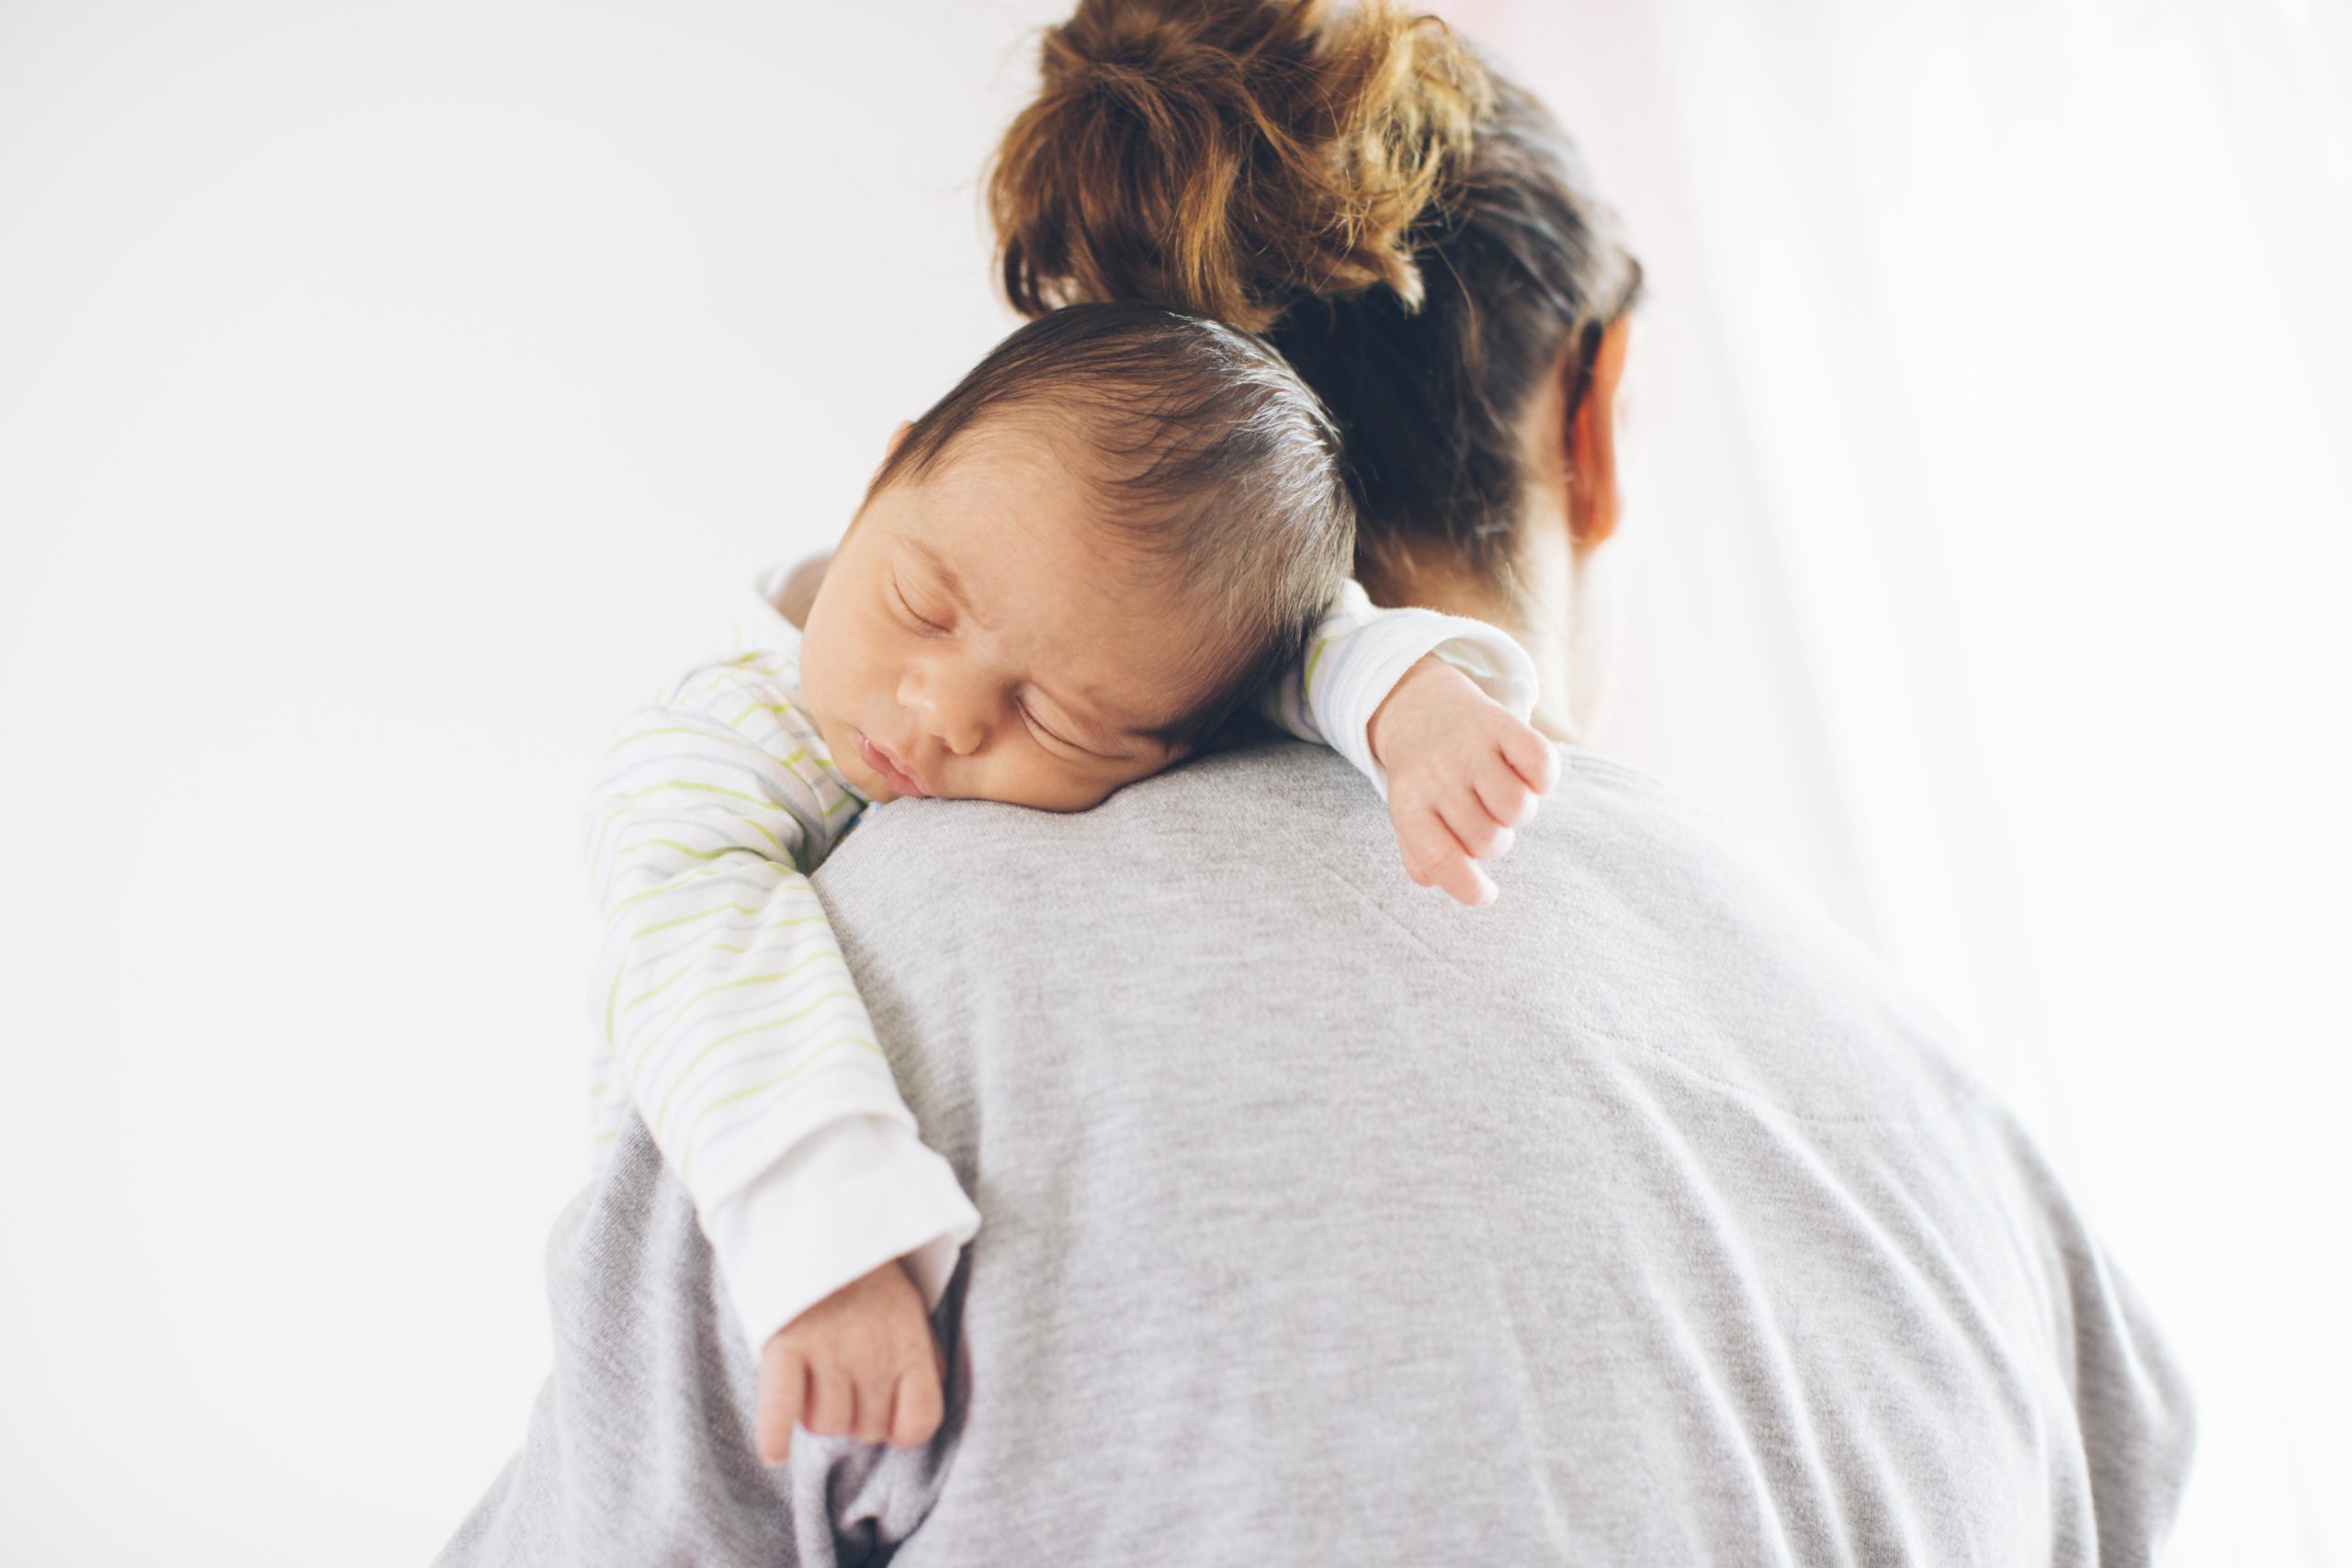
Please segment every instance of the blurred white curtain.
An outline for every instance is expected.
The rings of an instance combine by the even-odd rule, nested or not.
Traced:
[[[1667,0],[1489,3],[1444,9],[1558,110],[1627,220],[1654,287],[1634,336],[1634,656],[1609,746],[1716,808],[1925,988],[2048,1147],[2193,1366],[2204,1445],[2173,1562],[2322,1564],[2352,1551],[2352,1269],[2347,1269],[2352,936],[2352,11],[2328,0]]]

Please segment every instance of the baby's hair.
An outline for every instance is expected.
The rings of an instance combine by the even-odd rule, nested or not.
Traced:
[[[1014,427],[1042,433],[1101,502],[1101,526],[1170,586],[1170,618],[1190,622],[1201,696],[1156,737],[1181,752],[1208,745],[1254,694],[1295,661],[1346,577],[1354,547],[1354,518],[1336,429],[1318,400],[1283,359],[1260,340],[1199,314],[1149,303],[1079,304],[1045,314],[1009,335],[906,431],[875,478],[869,495],[928,473],[962,444]]]

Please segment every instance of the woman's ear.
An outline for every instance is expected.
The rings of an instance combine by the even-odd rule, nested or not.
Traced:
[[[1575,546],[1582,550],[1597,547],[1614,535],[1622,512],[1614,444],[1617,402],[1626,355],[1631,317],[1622,316],[1603,329],[1589,366],[1578,364],[1578,355],[1568,355],[1562,373],[1570,378],[1567,392],[1574,408],[1566,433],[1569,531]],[[1575,383],[1584,381],[1580,398]]]

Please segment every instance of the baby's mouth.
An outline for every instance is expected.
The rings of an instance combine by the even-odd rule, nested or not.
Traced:
[[[901,795],[918,798],[926,797],[929,794],[914,775],[898,762],[893,755],[878,746],[868,737],[861,733],[859,739],[861,757],[870,769],[884,778]]]

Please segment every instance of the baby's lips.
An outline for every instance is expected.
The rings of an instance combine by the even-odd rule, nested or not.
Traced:
[[[859,741],[862,754],[868,766],[888,780],[901,794],[919,798],[926,796],[929,793],[916,777],[897,763],[867,737],[861,734]]]

